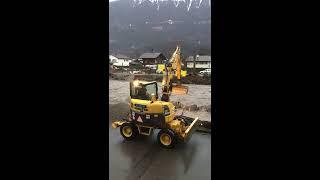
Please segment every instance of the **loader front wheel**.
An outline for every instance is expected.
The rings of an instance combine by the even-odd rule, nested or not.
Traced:
[[[120,130],[121,135],[125,138],[124,139],[128,140],[132,140],[133,139],[137,136],[138,132],[138,130],[136,126],[134,124],[130,123],[125,123],[121,125]]]
[[[158,134],[157,138],[158,142],[162,147],[167,148],[173,148],[175,146],[176,142],[176,135],[175,137],[174,132],[169,129],[162,129]]]

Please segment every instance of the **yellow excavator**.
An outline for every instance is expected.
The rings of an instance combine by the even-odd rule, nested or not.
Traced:
[[[171,93],[180,94],[187,94],[188,92],[188,87],[186,86],[181,85],[181,77],[185,77],[186,75],[186,71],[182,71],[181,68],[182,60],[181,62],[180,50],[179,46],[178,46],[172,56],[168,63],[164,64],[163,74],[162,89],[162,95],[161,100],[169,102],[169,98]],[[174,76],[178,77],[177,78],[177,83],[173,85],[172,81]]]
[[[187,73],[181,73],[181,69],[180,48],[177,47],[170,60],[165,64],[162,85],[162,97],[160,98],[158,94],[158,86],[156,81],[149,82],[137,80],[130,81],[130,111],[127,119],[113,121],[112,126],[114,128],[120,127],[120,134],[127,140],[132,140],[139,134],[148,136],[152,133],[154,129],[160,129],[157,138],[158,143],[163,147],[172,149],[179,140],[186,142],[189,140],[193,133],[199,126],[200,122],[198,118],[192,118],[180,115],[176,115],[176,108],[169,100],[171,93],[182,94],[188,94],[188,87],[181,85],[181,76],[185,76]],[[172,82],[174,76],[177,76],[177,83]]]

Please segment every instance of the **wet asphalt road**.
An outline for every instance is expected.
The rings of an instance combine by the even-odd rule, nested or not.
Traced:
[[[109,179],[120,180],[135,180],[139,179],[144,180],[191,180],[195,179],[202,180],[207,180],[211,179],[211,135],[197,132],[193,134],[193,135],[189,142],[185,144],[181,143],[176,146],[175,149],[163,149],[157,144],[156,137],[158,130],[154,131],[153,135],[148,137],[140,135],[135,141],[125,141],[120,134],[119,128],[113,130],[109,125]]]

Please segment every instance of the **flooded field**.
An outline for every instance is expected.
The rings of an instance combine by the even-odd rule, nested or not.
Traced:
[[[185,86],[189,86],[189,91],[187,95],[176,95],[172,94],[170,98],[172,102],[179,102],[183,104],[185,106],[197,105],[199,107],[205,106],[210,107],[211,105],[211,85],[199,85],[189,84]],[[121,103],[125,103],[125,104],[129,103],[129,81],[109,80],[109,104],[113,104],[113,105]],[[186,116],[195,117],[193,118],[198,117],[202,120],[211,121],[211,112],[205,111],[206,110],[190,111],[187,110],[183,112]],[[158,83],[158,87],[161,87],[161,83]],[[158,94],[161,94],[160,90],[159,90]]]

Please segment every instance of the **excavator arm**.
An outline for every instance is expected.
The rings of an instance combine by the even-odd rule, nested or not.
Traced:
[[[186,86],[181,85],[181,77],[186,75],[185,71],[181,71],[181,63],[182,65],[180,48],[178,45],[177,47],[169,61],[165,65],[164,70],[164,74],[162,84],[162,89],[163,95],[162,100],[165,101],[169,101],[169,97],[171,93],[180,94],[187,94],[188,92],[188,87]],[[173,85],[172,81],[174,76],[177,77],[177,83]]]

